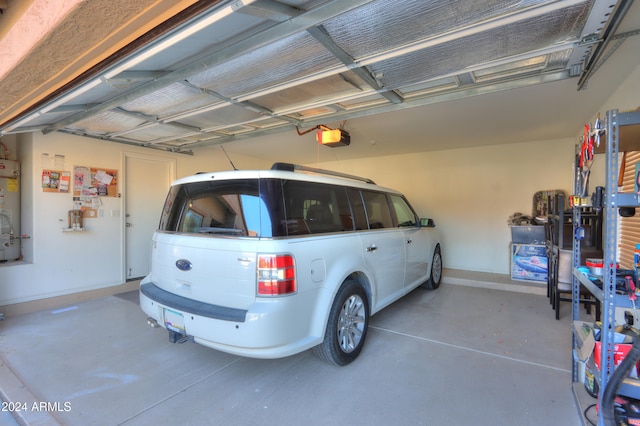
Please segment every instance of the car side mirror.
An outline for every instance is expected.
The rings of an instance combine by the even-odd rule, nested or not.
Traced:
[[[421,218],[420,221],[420,226],[423,227],[428,227],[433,228],[436,226],[434,221],[430,218]]]

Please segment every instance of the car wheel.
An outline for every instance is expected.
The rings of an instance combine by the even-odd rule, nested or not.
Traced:
[[[359,354],[364,344],[368,328],[369,314],[369,308],[367,296],[362,286],[356,280],[346,280],[335,297],[328,319],[324,340],[321,344],[314,348],[314,353],[322,360],[335,365],[343,366],[352,362]]]
[[[437,289],[440,284],[442,276],[442,259],[441,252],[439,244],[435,249],[434,252],[431,270],[431,277],[422,285],[428,289]]]

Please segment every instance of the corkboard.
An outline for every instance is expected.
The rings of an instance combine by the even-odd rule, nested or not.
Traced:
[[[118,171],[114,169],[109,169],[92,167],[76,166],[74,169],[74,196],[83,196],[94,197],[98,196],[117,197],[118,195],[117,187],[118,181]]]
[[[70,190],[70,184],[71,172],[61,170],[43,169],[42,172],[41,184],[43,192],[62,193],[68,193]]]

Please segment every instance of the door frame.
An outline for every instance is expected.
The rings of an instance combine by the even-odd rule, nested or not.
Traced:
[[[123,151],[121,157],[122,181],[121,195],[121,215],[120,219],[121,233],[121,280],[123,283],[127,282],[127,230],[126,226],[127,218],[127,182],[127,160],[133,158],[137,159],[164,162],[168,164],[169,168],[169,181],[172,182],[176,179],[177,171],[177,159],[169,156],[155,155],[144,153],[129,151]]]

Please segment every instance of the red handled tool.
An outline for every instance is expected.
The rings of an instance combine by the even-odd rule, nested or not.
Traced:
[[[629,299],[632,303],[632,304],[634,311],[634,323],[637,323],[638,320],[635,301],[637,297],[635,291],[635,287],[633,279],[631,276],[625,276],[625,284]]]

